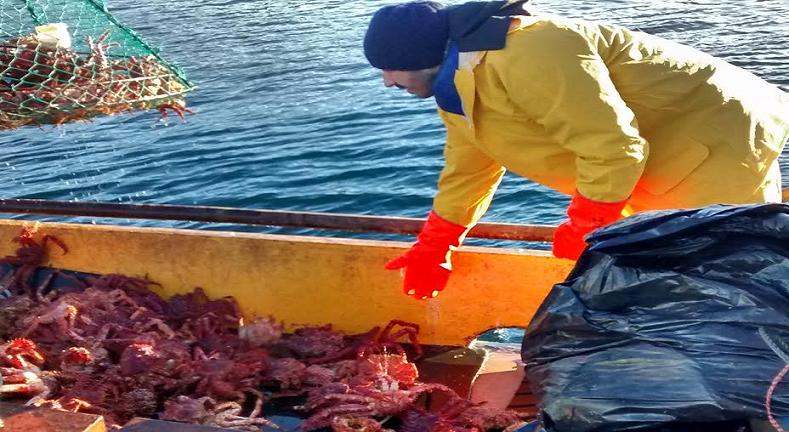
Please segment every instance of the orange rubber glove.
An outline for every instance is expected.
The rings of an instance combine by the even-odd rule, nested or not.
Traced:
[[[576,191],[567,209],[568,220],[561,224],[555,232],[553,242],[553,253],[555,257],[577,260],[587,246],[584,236],[597,229],[613,222],[621,218],[627,201],[609,203],[595,201],[585,198]]]
[[[445,287],[451,270],[451,251],[460,245],[464,238],[467,231],[466,227],[445,220],[433,211],[431,211],[414,244],[409,251],[387,263],[385,268],[391,270],[405,268],[403,290],[405,294],[420,300],[436,297]]]

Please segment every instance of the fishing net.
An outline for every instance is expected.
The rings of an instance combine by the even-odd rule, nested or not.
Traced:
[[[110,14],[101,0],[0,0],[0,129],[11,129],[26,125],[59,124],[76,120],[85,120],[98,115],[111,115],[121,112],[157,108],[165,115],[169,109],[181,116],[186,110],[183,94],[195,88],[177,66],[164,60],[155,49]]]

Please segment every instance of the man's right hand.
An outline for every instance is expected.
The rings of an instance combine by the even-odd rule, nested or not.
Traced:
[[[444,289],[447,283],[451,269],[451,251],[460,245],[468,228],[448,221],[431,212],[415,243],[408,252],[388,262],[384,267],[389,270],[404,269],[404,275],[403,292],[407,295],[419,300],[434,298]]]
[[[442,262],[438,261],[432,256],[426,256],[420,253],[418,249],[410,251],[392,260],[386,264],[385,268],[389,270],[404,269],[404,273],[403,292],[407,295],[419,299],[426,299],[436,297],[440,291],[444,289],[449,278],[450,270],[442,266]]]

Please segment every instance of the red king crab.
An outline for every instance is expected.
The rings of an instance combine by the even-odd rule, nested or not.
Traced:
[[[270,346],[280,340],[282,336],[284,327],[282,323],[277,321],[272,318],[255,320],[249,324],[241,325],[238,329],[238,337],[253,347],[261,347]]]
[[[417,339],[419,325],[399,320],[392,320],[381,331],[380,327],[375,327],[366,333],[350,336],[345,336],[343,342],[338,346],[343,347],[326,353],[318,358],[310,358],[306,360],[308,363],[315,364],[330,363],[345,359],[357,357],[361,358],[369,354],[385,352],[389,350],[399,353],[405,352],[397,340],[406,336],[413,346],[415,353],[414,360],[422,356],[422,349]],[[399,330],[394,331],[395,326],[401,326]]]
[[[417,381],[418,373],[415,365],[409,361],[404,354],[375,354],[352,361],[335,362],[344,371],[337,374],[337,381],[310,391],[304,409],[313,414],[303,423],[302,428],[307,431],[329,426],[339,432],[377,432],[386,430],[376,418],[392,416],[401,417],[402,423],[399,432],[482,432],[495,429],[513,431],[524,424],[519,414],[512,411],[493,409],[476,405],[456,393],[450,388],[440,384],[421,383]],[[449,400],[434,414],[419,407],[417,401],[423,394],[439,391],[449,396]]]
[[[380,422],[374,419],[364,417],[342,416],[337,416],[331,419],[331,427],[334,432],[396,432],[392,429],[384,428]]]
[[[0,396],[9,395],[21,396],[20,395],[34,397],[27,404],[33,404],[37,401],[45,399],[51,392],[50,383],[43,379],[40,367],[45,361],[34,342],[26,339],[15,339],[7,343],[0,345]]]
[[[411,408],[421,395],[435,391],[440,391],[455,394],[451,389],[441,384],[430,383],[432,384],[417,384],[407,389],[382,391],[377,389],[360,386],[352,388],[348,386],[333,386],[334,392],[316,392],[310,395],[304,409],[311,412],[316,411],[300,426],[306,431],[315,430],[330,425],[333,418],[338,416],[345,417],[378,417],[397,416]]]
[[[21,232],[14,240],[20,244],[15,256],[8,256],[0,259],[0,263],[6,263],[18,266],[17,270],[7,276],[8,280],[3,279],[0,291],[5,289],[15,294],[34,294],[29,280],[33,274],[47,259],[47,243],[51,241],[61,248],[65,254],[69,251],[66,246],[59,238],[49,235],[44,235],[39,242],[34,239],[38,227],[24,227]]]
[[[265,377],[267,382],[278,385],[279,389],[275,396],[278,397],[298,395],[305,392],[305,386],[310,387],[321,386],[333,382],[336,378],[336,372],[329,368],[318,365],[312,365],[308,366],[302,362],[293,358],[284,358],[273,359]]]
[[[482,432],[490,430],[502,430],[502,432],[512,432],[519,429],[527,424],[518,413],[513,411],[487,408],[483,405],[476,405],[463,398],[455,397],[435,413],[430,413],[418,407],[414,407],[401,416],[402,420],[400,432]]]
[[[220,427],[243,431],[259,432],[261,424],[276,429],[280,429],[278,425],[260,416],[262,411],[263,399],[259,393],[253,411],[246,417],[241,415],[242,407],[236,402],[228,402],[220,403],[207,396],[196,399],[181,395],[165,402],[165,409],[160,418],[166,420],[194,423],[203,425]]]

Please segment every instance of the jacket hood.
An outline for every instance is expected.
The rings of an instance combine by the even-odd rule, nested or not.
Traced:
[[[498,50],[505,47],[506,36],[511,22],[511,16],[518,15],[529,15],[524,7],[529,0],[519,0],[517,1],[496,1],[488,2],[478,1],[465,3],[460,5],[447,7],[446,11],[449,25],[449,37],[456,45],[461,52],[492,50]]]

